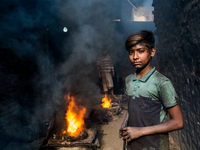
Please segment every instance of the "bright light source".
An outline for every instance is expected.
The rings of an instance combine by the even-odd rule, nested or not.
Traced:
[[[64,27],[63,30],[63,32],[67,32],[68,31],[67,27]]]
[[[120,22],[122,20],[120,19],[115,19],[112,21],[116,21]]]

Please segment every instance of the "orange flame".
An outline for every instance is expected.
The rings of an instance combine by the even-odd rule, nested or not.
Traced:
[[[70,97],[69,95],[64,98],[68,97],[67,98],[69,102],[70,100],[69,104],[65,119],[66,119],[67,123],[67,131],[64,130],[63,133],[64,135],[66,132],[70,135],[69,136],[73,137],[77,137],[83,129],[84,127],[84,116],[86,112],[86,108],[84,107],[80,109],[80,107],[79,109],[75,103],[75,101],[74,97]]]
[[[107,95],[105,95],[105,96],[102,100],[102,104],[101,104],[103,108],[107,108],[111,107],[111,102],[112,100],[107,98]]]

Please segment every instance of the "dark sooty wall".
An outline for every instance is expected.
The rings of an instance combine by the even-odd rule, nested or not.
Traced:
[[[175,140],[180,147],[181,150],[196,150],[200,149],[199,140],[200,142],[200,134],[198,133],[200,129],[200,98],[199,90],[200,78],[200,40],[200,32],[199,23],[200,25],[199,14],[200,6],[198,0],[181,0],[177,1],[167,0],[159,1],[161,0],[154,0],[153,4],[154,8],[154,19],[157,29],[155,33],[158,35],[158,42],[157,47],[159,66],[159,71],[171,79],[172,82],[176,89],[177,93],[179,97],[180,106],[183,114],[185,126],[184,129],[177,131],[173,132],[172,134]]]

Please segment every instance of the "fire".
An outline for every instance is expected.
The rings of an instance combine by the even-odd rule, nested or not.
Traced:
[[[83,129],[84,127],[84,116],[86,112],[86,108],[85,107],[79,108],[77,106],[75,102],[75,98],[69,95],[68,95],[64,98],[68,98],[67,99],[69,103],[69,104],[66,115],[65,120],[66,118],[67,126],[67,131],[64,130],[63,133],[64,134],[68,133],[67,134],[72,137],[77,137]]]
[[[111,107],[111,102],[112,100],[107,98],[107,95],[105,95],[105,96],[102,100],[102,104],[101,104],[103,108],[107,108]]]

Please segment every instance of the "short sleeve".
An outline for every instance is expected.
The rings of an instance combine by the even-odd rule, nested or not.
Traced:
[[[130,82],[132,79],[132,74],[131,74],[125,78],[124,92],[124,95],[127,96],[128,96],[128,90],[130,86]]]
[[[126,82],[127,77],[125,80],[124,89],[124,95],[127,96],[128,96],[127,89],[127,80]]]
[[[168,81],[164,81],[159,87],[159,96],[163,104],[166,108],[172,107],[178,104],[178,97],[174,88],[171,82],[172,81],[166,80]]]

